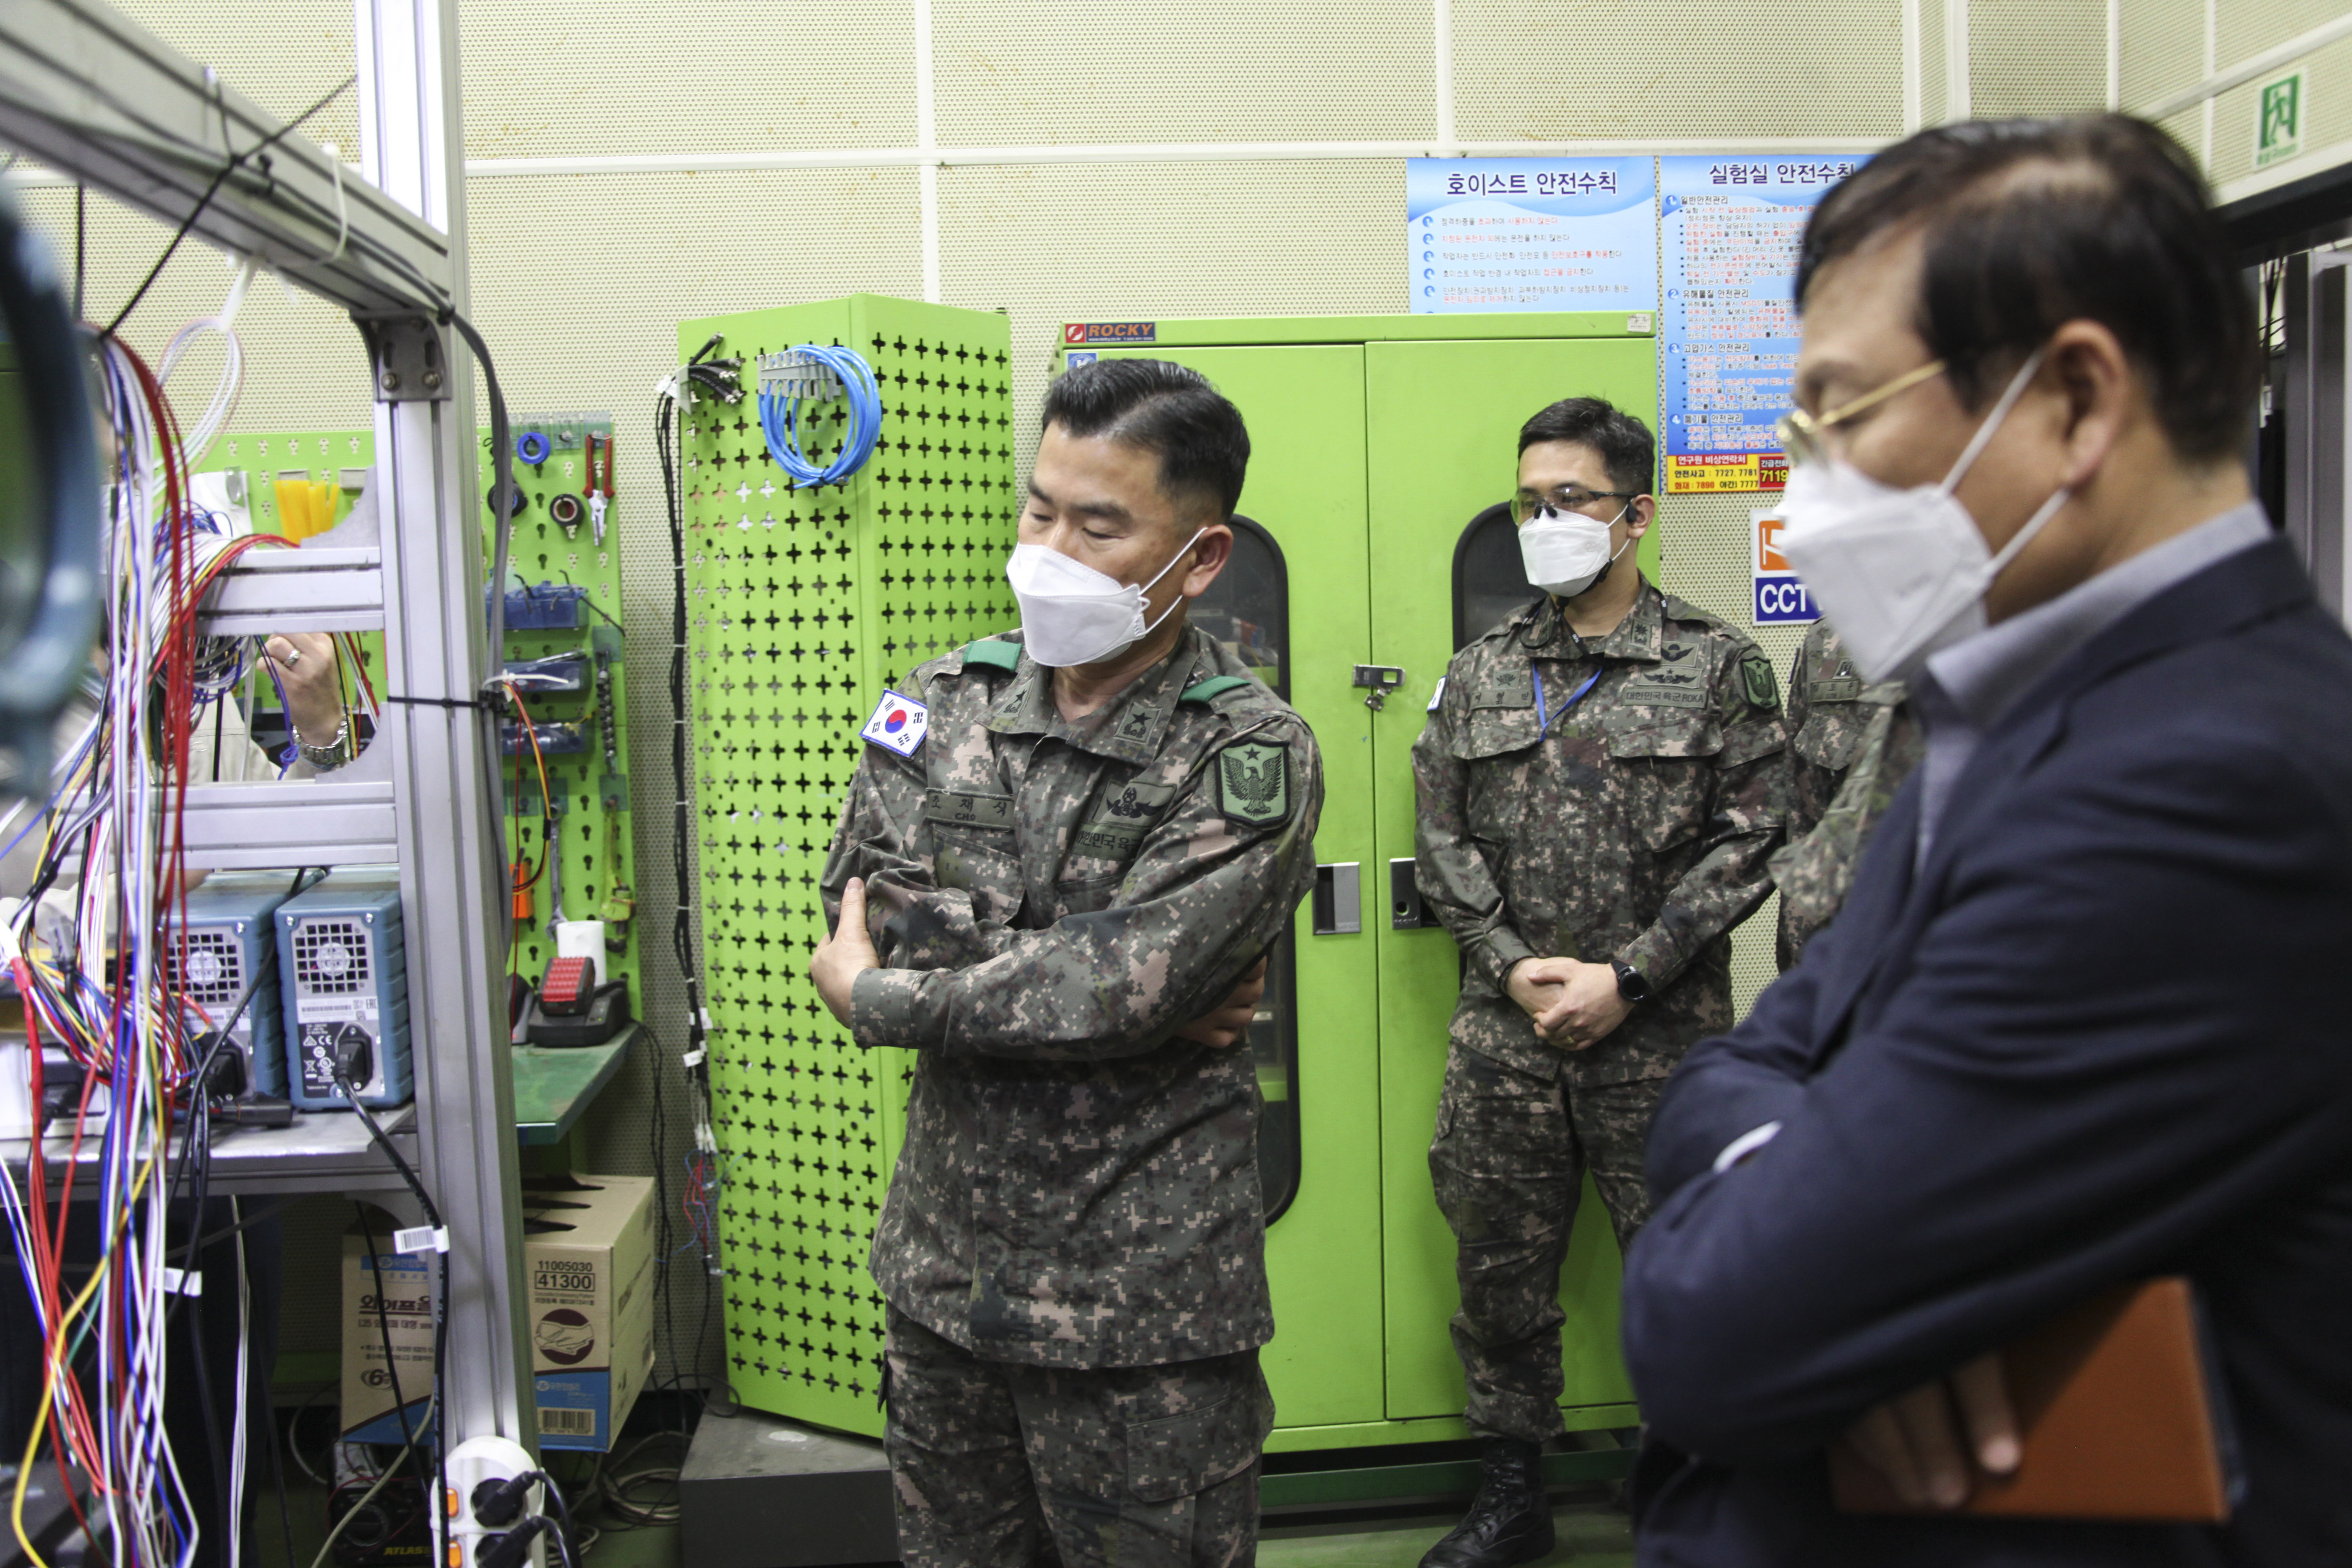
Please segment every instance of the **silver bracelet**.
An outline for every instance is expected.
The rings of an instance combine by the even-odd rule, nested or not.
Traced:
[[[347,752],[350,737],[350,715],[346,710],[341,716],[337,731],[330,742],[322,746],[312,745],[303,740],[299,730],[289,721],[289,731],[293,735],[300,758],[320,773],[339,768],[352,760]]]

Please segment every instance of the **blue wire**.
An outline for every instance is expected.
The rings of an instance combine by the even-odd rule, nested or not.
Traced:
[[[850,418],[838,452],[830,464],[821,469],[807,458],[801,447],[798,419],[801,399],[761,391],[758,398],[760,421],[769,453],[797,487],[841,483],[865,465],[874,450],[884,413],[877,382],[868,363],[852,350],[803,343],[793,350],[835,372],[844,387]]]

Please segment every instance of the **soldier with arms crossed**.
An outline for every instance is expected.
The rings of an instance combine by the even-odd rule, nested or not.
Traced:
[[[1262,1102],[1244,1035],[1263,987],[1264,956],[1310,886],[1322,778],[1307,726],[1184,613],[1226,565],[1249,447],[1239,412],[1193,371],[1143,359],[1071,369],[1051,389],[1010,575],[1024,628],[931,659],[877,710],[821,882],[834,930],[811,965],[822,998],[861,1045],[918,1051],[907,1134],[873,1243],[872,1270],[887,1301],[887,1431],[901,1552],[911,1568],[1060,1562],[1065,1567],[1248,1563],[1255,1552],[1257,1456],[1274,1418],[1257,1353],[1272,1334],[1255,1136]]]
[[[1469,1384],[1469,1424],[1485,1441],[1483,1485],[1465,1520],[1423,1558],[1424,1568],[1498,1568],[1543,1555],[1554,1542],[1539,1468],[1542,1444],[1562,1430],[1559,1280],[1584,1173],[1591,1170],[1622,1247],[1648,1215],[1643,1151],[1658,1091],[1691,1044],[1732,1024],[1728,931],[1767,897],[1766,858],[1780,837],[1789,780],[1777,683],[1769,661],[1744,635],[1647,583],[1627,553],[1654,521],[1654,439],[1642,422],[1595,398],[1570,398],[1542,410],[1521,429],[1515,511],[1527,574],[1542,597],[1454,657],[1413,756],[1418,793],[1417,854],[1420,888],[1461,947],[1465,963],[1430,1160],[1438,1201],[1457,1237],[1461,1306],[1452,1333]]]

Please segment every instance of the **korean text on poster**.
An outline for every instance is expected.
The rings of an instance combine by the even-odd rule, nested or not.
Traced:
[[[1408,247],[1412,309],[1418,312],[1654,310],[1657,247],[1654,166],[1650,157],[1623,158],[1413,159],[1407,162]]]
[[[1671,493],[1779,490],[1785,484],[1786,460],[1772,427],[1791,402],[1793,367],[1799,345],[1791,289],[1798,246],[1815,202],[1865,160],[1853,156],[1670,156],[1660,158],[1661,242],[1664,248],[1664,294],[1661,342],[1662,415],[1666,433],[1666,489]]]

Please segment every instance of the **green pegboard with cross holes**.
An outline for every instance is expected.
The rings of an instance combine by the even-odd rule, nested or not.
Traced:
[[[550,505],[560,495],[578,496],[585,481],[582,421],[594,418],[601,439],[611,434],[607,416],[518,415],[509,421],[516,435],[535,428],[550,434],[551,451],[542,464],[514,463],[513,471],[525,503],[512,532],[509,583],[573,584],[586,591],[576,628],[509,632],[505,657],[511,661],[584,652],[589,681],[587,692],[530,699],[535,721],[581,731],[582,750],[545,756],[550,790],[562,803],[559,856],[551,863],[542,853],[541,793],[531,756],[503,756],[510,853],[533,867],[554,867],[567,919],[590,920],[635,885],[626,763],[626,671],[618,625],[622,601],[618,496],[608,511],[606,538],[600,548],[584,516],[575,537],[551,519]],[[198,471],[238,471],[250,526],[258,533],[282,532],[276,482],[281,474],[303,472],[323,481],[369,468],[374,457],[372,431],[226,434],[196,466]],[[544,869],[532,885],[533,916],[505,959],[512,969],[535,984],[555,951],[549,919],[551,879]],[[633,1009],[642,1009],[637,920],[608,924],[605,974],[629,980]],[[380,694],[384,687],[381,634],[360,635],[359,656]],[[600,637],[611,687],[611,728],[594,681]],[[347,486],[336,508],[336,521],[347,519],[357,498]],[[485,578],[489,565],[488,510],[485,504]],[[637,527],[658,526],[657,514],[648,510]],[[486,430],[478,437],[486,458],[490,439]],[[568,420],[572,445],[560,445]]]
[[[902,1134],[910,1062],[904,1053],[861,1051],[818,1002],[806,965],[824,926],[816,881],[859,751],[858,731],[884,688],[934,655],[1018,624],[1004,571],[1016,523],[1008,323],[1002,315],[860,295],[835,300],[685,323],[678,334],[683,355],[719,334],[719,356],[743,355],[746,395],[740,405],[698,401],[683,424],[693,759],[714,1110],[727,1181],[719,1209],[729,1377],[738,1398],[751,1406],[853,1431],[877,1433],[882,1303],[866,1268],[868,1246]],[[843,485],[795,492],[767,453],[756,407],[757,357],[809,342],[854,348],[875,368],[886,412],[869,462]],[[846,406],[836,398],[803,412],[812,459],[837,452]]]
[[[552,742],[535,759],[527,744],[509,752],[509,738],[521,742],[520,725],[510,707],[501,722],[501,761],[506,772],[510,854],[531,867],[530,919],[520,923],[509,970],[536,984],[555,951],[551,923],[559,898],[565,920],[607,920],[605,974],[629,979],[632,1010],[642,1010],[627,760],[625,647],[623,640],[619,495],[606,506],[603,538],[598,540],[588,490],[610,473],[614,419],[607,414],[514,412],[509,417],[510,467],[520,504],[512,522],[507,586],[547,605],[565,603],[551,590],[579,588],[573,626],[544,630],[519,627],[510,597],[504,654],[509,668],[536,661],[576,662],[587,683],[582,691],[524,692],[532,722]],[[555,804],[559,855],[546,856],[540,764]],[[481,481],[486,493],[491,482],[490,436],[483,431]],[[638,500],[638,527],[658,526],[658,513]],[[491,567],[486,499],[484,577]],[[588,451],[595,443],[597,479],[589,477]]]

